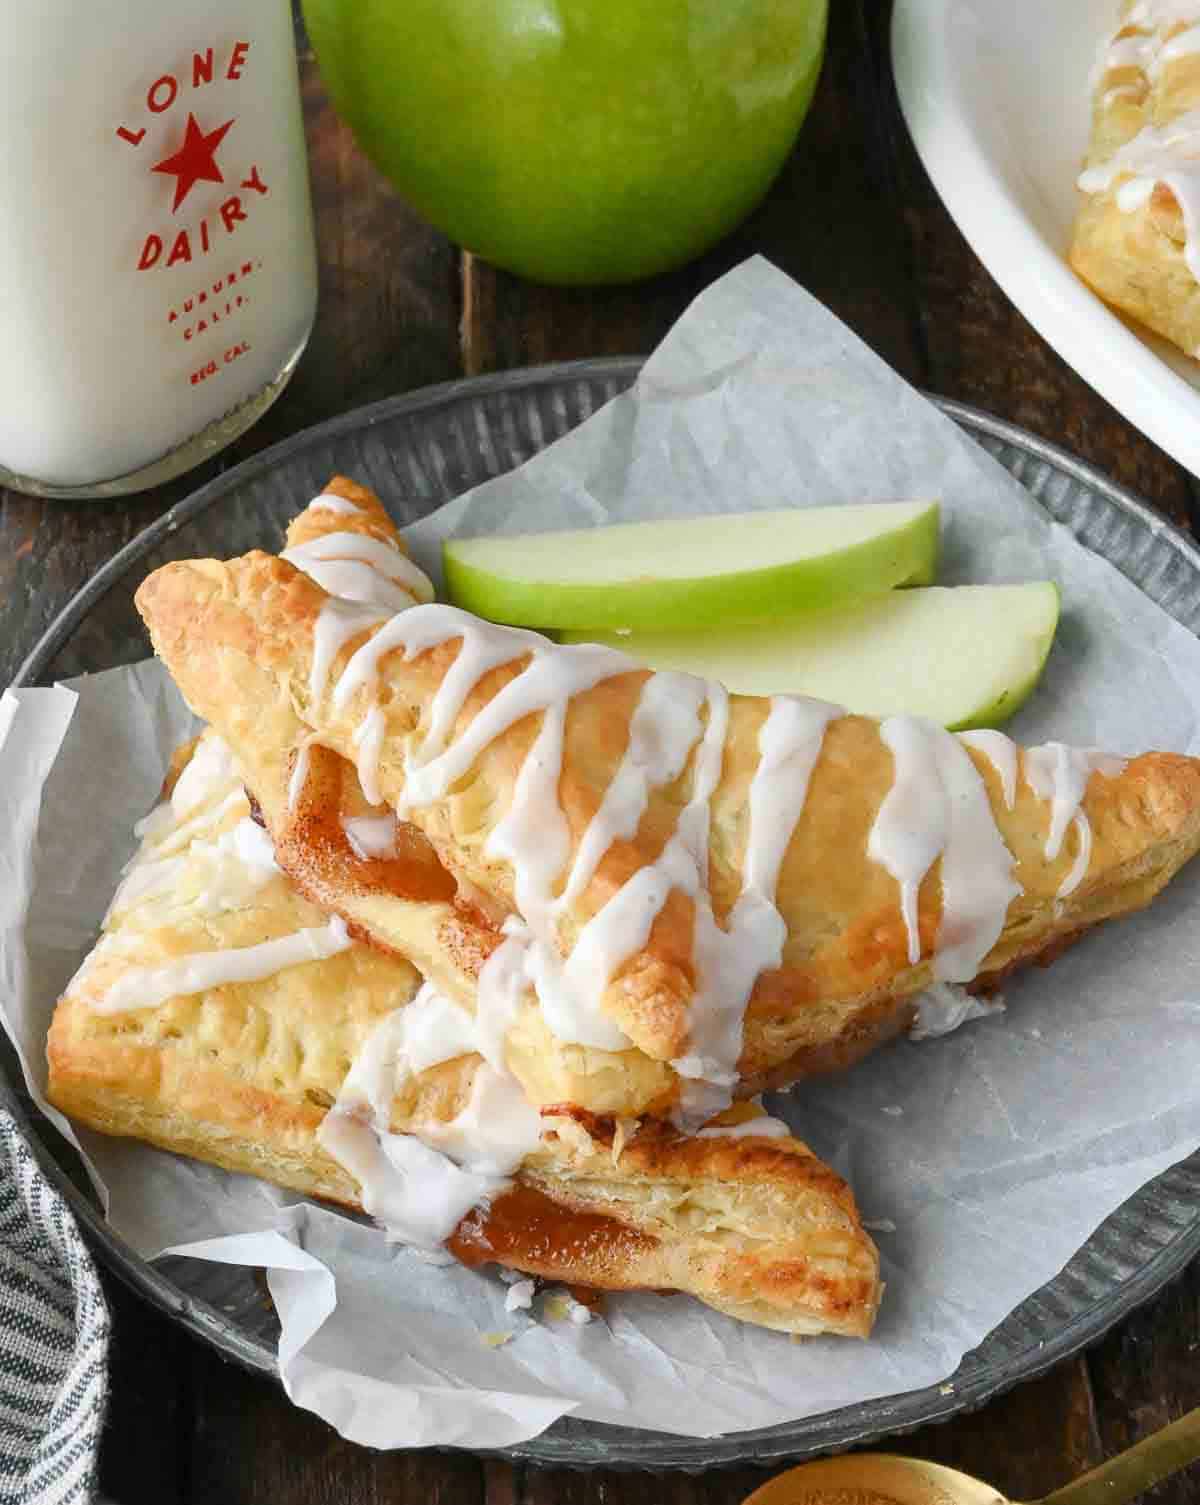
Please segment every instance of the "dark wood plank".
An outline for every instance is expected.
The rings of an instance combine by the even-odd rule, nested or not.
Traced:
[[[1044,1376],[1003,1395],[979,1411],[883,1444],[886,1450],[931,1459],[988,1481],[1013,1500],[1034,1500],[1092,1467],[1100,1460],[1101,1452],[1088,1373],[1083,1360],[1079,1357],[1056,1367]]]
[[[1088,1358],[1096,1401],[1097,1419],[1104,1455],[1110,1457],[1200,1404],[1200,1262],[1194,1263],[1183,1277],[1112,1333]],[[1200,1498],[1200,1469],[1195,1468],[1157,1487],[1146,1496],[1162,1505],[1194,1505]]]
[[[201,1505],[341,1505],[379,1505],[392,1501],[415,1505],[484,1505],[484,1478],[481,1463],[467,1455],[423,1452],[378,1452],[354,1445],[312,1414],[292,1406],[275,1383],[225,1363],[201,1344],[192,1342],[190,1354],[195,1400],[188,1501]]]
[[[315,55],[305,43],[299,58],[319,260],[319,305],[311,342],[285,397],[253,432],[257,440],[289,434],[307,425],[379,398],[459,375],[459,254],[448,241],[419,218],[359,150],[349,129],[336,115],[322,84]]]
[[[797,146],[766,200],[741,228],[703,258],[676,272],[630,288],[555,289],[522,281],[471,257],[464,262],[463,363],[469,373],[593,355],[642,353],[655,346],[698,291],[745,257],[759,251],[778,264],[847,322],[903,374],[915,381],[924,380],[902,223],[895,204],[880,113],[871,106],[879,81],[875,62],[864,47],[858,4],[833,4],[828,57],[817,95]]]
[[[190,1340],[177,1325],[105,1272],[103,1280],[113,1319],[109,1378],[110,1396],[101,1451],[100,1488],[119,1505],[187,1505],[192,1403],[188,1351]]]

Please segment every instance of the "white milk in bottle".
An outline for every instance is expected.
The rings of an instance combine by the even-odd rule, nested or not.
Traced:
[[[47,495],[112,495],[160,482],[202,461],[247,428],[280,392],[305,344],[315,313],[317,270],[289,0],[33,0],[0,0],[0,113],[0,217],[0,483]]]

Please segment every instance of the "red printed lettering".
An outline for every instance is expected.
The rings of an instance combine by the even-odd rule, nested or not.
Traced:
[[[270,191],[259,175],[257,165],[252,165],[249,177],[242,180],[240,186],[265,196]]]
[[[191,246],[188,231],[185,229],[180,231],[176,237],[166,262],[168,268],[180,262],[190,262],[192,258]]]
[[[220,205],[220,215],[225,228],[229,233],[233,232],[236,223],[247,218],[239,195],[232,195]]]
[[[158,235],[151,233],[146,239],[137,266],[138,271],[149,269],[157,262],[162,252],[163,246],[162,240]]]
[[[168,74],[162,76],[151,85],[147,95],[147,107],[154,113],[162,113],[170,108],[177,96],[178,84],[174,76]]]
[[[116,135],[136,147],[146,135],[146,130],[144,127],[135,132],[124,126],[119,126],[116,130]]]
[[[248,42],[238,41],[233,47],[226,76],[230,80],[240,79],[250,46]]]
[[[214,48],[210,47],[202,54],[198,52],[193,55],[192,80],[192,87],[197,88],[202,84],[211,82],[213,77],[214,55]]]

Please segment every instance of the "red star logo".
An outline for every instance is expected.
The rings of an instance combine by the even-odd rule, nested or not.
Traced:
[[[154,166],[152,171],[176,176],[176,184],[172,212],[177,211],[197,181],[221,183],[225,180],[215,161],[216,150],[236,118],[231,119],[211,132],[203,133],[193,115],[189,111],[183,144],[177,151]]]

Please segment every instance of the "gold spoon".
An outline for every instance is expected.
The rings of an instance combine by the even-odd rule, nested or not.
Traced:
[[[985,1481],[936,1463],[889,1454],[853,1454],[800,1465],[772,1479],[747,1498],[743,1505],[1016,1505]],[[1200,1457],[1200,1411],[1199,1407],[1072,1482],[1028,1505],[1121,1505]]]

